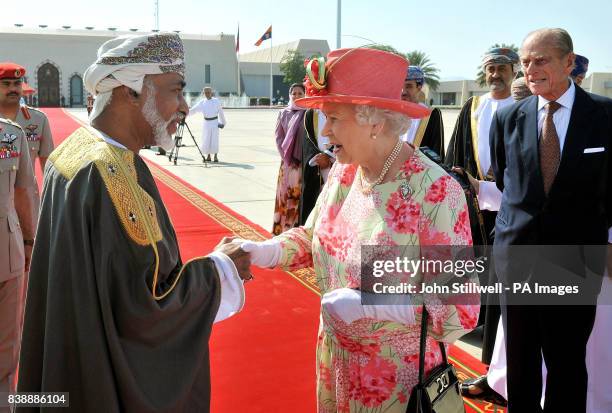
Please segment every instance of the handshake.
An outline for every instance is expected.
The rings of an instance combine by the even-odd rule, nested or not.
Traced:
[[[271,239],[261,242],[255,242],[242,239],[235,237],[224,237],[219,244],[215,247],[215,251],[221,252],[226,255],[232,260],[238,271],[240,278],[246,282],[255,279],[250,271],[250,266],[253,265],[264,268],[270,268],[276,266],[280,260],[281,252],[281,247],[278,241]]]
[[[321,298],[322,311],[334,318],[348,324],[360,319],[373,319],[385,321],[392,321],[409,325],[415,323],[415,316],[413,306],[404,298],[403,304],[398,304],[387,302],[376,305],[362,305],[362,299],[364,295],[372,294],[349,288],[339,288],[325,293]],[[227,255],[234,263],[241,279],[245,282],[252,280],[253,276],[250,272],[250,265],[266,268],[276,267],[280,260],[282,251],[281,242],[273,238],[259,242],[250,241],[234,237],[224,237],[215,250]]]

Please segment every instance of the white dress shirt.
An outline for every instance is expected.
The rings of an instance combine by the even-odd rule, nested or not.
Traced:
[[[498,100],[491,97],[490,92],[480,97],[479,104],[473,116],[477,117],[478,143],[478,152],[479,160],[482,172],[486,175],[491,166],[491,161],[489,139],[489,133],[493,117],[497,110],[515,103],[511,95],[507,98]],[[480,210],[498,211],[500,207],[502,194],[497,187],[495,182],[487,181],[479,181],[479,188],[478,199]]]
[[[568,129],[571,113],[575,98],[575,87],[574,83],[570,81],[570,86],[560,98],[555,101],[562,106],[553,114],[553,121],[559,140],[561,153],[562,153]],[[546,110],[545,105],[550,101],[538,95],[538,138],[540,137],[546,114]]]
[[[417,131],[419,127],[421,120],[420,118],[416,119],[411,119],[411,123],[409,128],[406,133],[400,136],[401,140],[410,144],[413,144],[416,136]],[[428,107],[422,103],[418,103],[424,107]]]

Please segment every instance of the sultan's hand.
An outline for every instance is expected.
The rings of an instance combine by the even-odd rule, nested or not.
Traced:
[[[218,251],[228,256],[233,262],[241,279],[248,282],[254,278],[250,271],[251,260],[250,259],[250,254],[241,249],[239,244],[230,242],[236,237],[226,237],[221,242],[214,250]]]

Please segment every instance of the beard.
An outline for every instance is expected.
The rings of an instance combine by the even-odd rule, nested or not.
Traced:
[[[497,79],[492,81],[489,83],[489,89],[492,91],[500,91],[505,89],[506,87],[506,83],[501,79]]]
[[[172,137],[168,130],[169,125],[176,120],[178,115],[173,117],[167,121],[164,120],[159,112],[156,104],[155,95],[156,93],[154,87],[149,86],[149,92],[142,109],[142,113],[145,119],[152,129],[154,144],[167,151],[171,150],[174,144]]]

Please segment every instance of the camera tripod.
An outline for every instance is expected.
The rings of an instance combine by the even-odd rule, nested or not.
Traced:
[[[183,134],[186,126],[188,132],[192,139],[198,151],[199,152],[206,167],[208,167],[208,164],[197,143],[190,129],[185,120],[183,120],[178,126],[175,134],[174,141],[174,146],[168,154],[169,161],[173,161],[174,165],[177,165],[178,154],[180,146],[185,146],[182,144]]]

